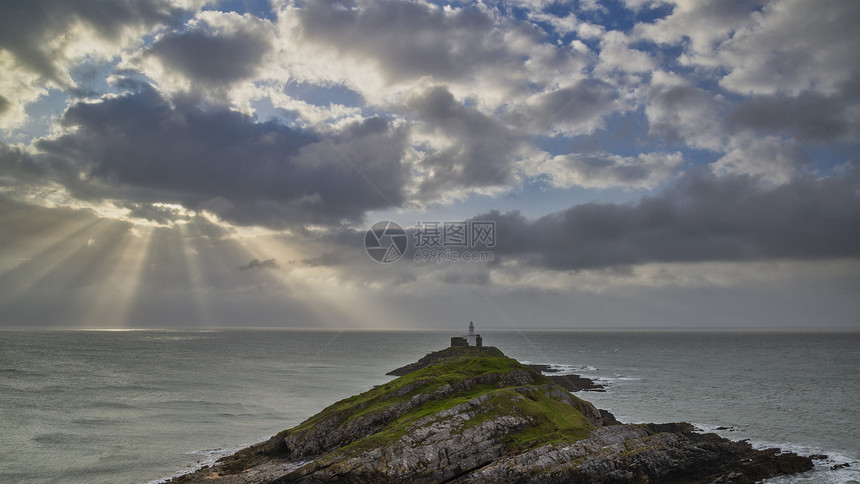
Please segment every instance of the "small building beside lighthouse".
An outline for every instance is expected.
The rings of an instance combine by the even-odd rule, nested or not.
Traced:
[[[480,335],[475,333],[474,323],[471,320],[468,327],[468,332],[466,335],[453,337],[451,339],[451,347],[460,346],[469,346],[482,347],[482,339]]]

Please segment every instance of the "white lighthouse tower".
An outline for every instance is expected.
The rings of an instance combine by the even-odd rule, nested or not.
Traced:
[[[468,334],[461,336],[456,336],[451,338],[451,347],[467,346],[471,346],[482,347],[482,337],[478,334],[475,333],[474,324],[471,320],[468,329]]]
[[[474,325],[472,321],[471,320],[468,329],[468,333],[466,337],[468,345],[471,346],[478,346],[477,344],[475,330]]]

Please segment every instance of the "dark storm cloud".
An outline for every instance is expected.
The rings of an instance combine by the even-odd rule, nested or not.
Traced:
[[[764,188],[753,178],[746,176],[716,177],[704,171],[688,175],[676,185],[657,196],[643,198],[635,204],[586,203],[531,221],[516,212],[504,214],[493,212],[475,217],[475,220],[496,220],[497,244],[494,252],[503,257],[508,256],[536,265],[559,270],[595,269],[614,266],[658,262],[736,261],[768,259],[810,259],[860,256],[860,170],[854,169],[842,177],[817,180],[806,178],[773,188]]]
[[[358,219],[369,209],[397,206],[404,199],[401,192],[405,174],[401,163],[405,134],[377,117],[350,124],[338,131],[322,134],[290,128],[273,121],[261,123],[246,115],[218,106],[202,106],[194,100],[174,99],[172,105],[151,87],[141,85],[138,92],[90,103],[80,103],[68,109],[62,121],[65,126],[77,128],[72,133],[37,143],[45,159],[62,168],[62,182],[78,197],[84,199],[113,199],[136,203],[179,203],[190,209],[206,209],[226,219],[240,223],[282,226],[299,223],[336,223],[343,219]]]
[[[32,156],[16,148],[8,146],[0,141],[0,185],[5,185],[13,187],[21,183],[38,182],[45,173],[46,167],[34,160]]]
[[[755,130],[789,135],[801,140],[824,141],[832,141],[848,136],[856,137],[860,130],[860,124],[850,112],[858,107],[857,97],[849,95],[825,97],[819,94],[807,92],[795,97],[783,96],[762,96],[738,105],[727,115],[726,122],[730,128]]]
[[[0,47],[13,53],[18,64],[50,80],[59,81],[61,76],[55,64],[54,54],[49,47],[56,36],[62,35],[79,22],[94,29],[101,37],[110,40],[118,39],[124,28],[131,26],[151,26],[161,23],[167,23],[182,11],[165,0],[92,0],[81,2],[62,0],[8,0],[3,3],[3,14],[0,18]]]
[[[488,66],[497,66],[507,61],[518,62],[507,54],[502,32],[493,32],[494,19],[475,7],[461,8],[451,15],[430,5],[393,0],[352,1],[348,0],[311,1],[298,13],[304,37],[311,41],[332,46],[345,54],[364,56],[377,62],[391,79],[415,78],[430,75],[446,79],[461,78]]]
[[[514,152],[521,141],[520,137],[495,119],[485,115],[473,107],[466,106],[456,101],[446,87],[436,86],[411,99],[407,109],[430,128],[441,132],[454,141],[451,146],[430,154],[423,162],[429,168],[433,170],[433,174],[422,182],[420,189],[423,194],[431,196],[448,189],[498,186],[507,183],[511,174]]]
[[[249,263],[239,268],[243,271],[250,270],[254,270],[275,269],[279,268],[279,265],[275,259],[268,259],[264,260],[253,259]]]
[[[168,67],[197,82],[219,85],[248,78],[255,74],[263,56],[271,47],[264,30],[258,29],[254,30],[248,29],[229,34],[209,32],[202,28],[197,28],[188,32],[172,33],[158,39],[153,45],[149,53],[159,58]]]
[[[296,261],[299,264],[311,267],[329,267],[342,265],[344,262],[341,257],[334,253],[326,253],[318,257],[308,258]]]

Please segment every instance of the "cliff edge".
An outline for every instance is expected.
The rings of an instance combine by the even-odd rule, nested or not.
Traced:
[[[619,424],[612,415],[575,396],[536,371],[506,356],[494,347],[479,348],[452,348],[431,354],[412,365],[396,370],[402,376],[368,391],[336,403],[297,426],[218,461],[215,465],[175,479],[171,482],[218,482],[222,483],[415,482],[700,482],[745,483],[776,475],[811,470],[811,459],[772,449],[760,451],[743,442],[733,442],[713,434],[698,434],[690,424]]]

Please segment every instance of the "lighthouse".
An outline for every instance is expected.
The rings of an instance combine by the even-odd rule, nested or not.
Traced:
[[[479,347],[482,346],[482,339],[480,335],[475,334],[474,322],[470,321],[468,329],[468,333],[466,337],[468,345],[471,346],[475,346]]]
[[[468,332],[465,336],[453,337],[451,339],[451,346],[469,346],[482,347],[482,339],[479,334],[475,334],[474,324],[471,320],[468,328]]]

